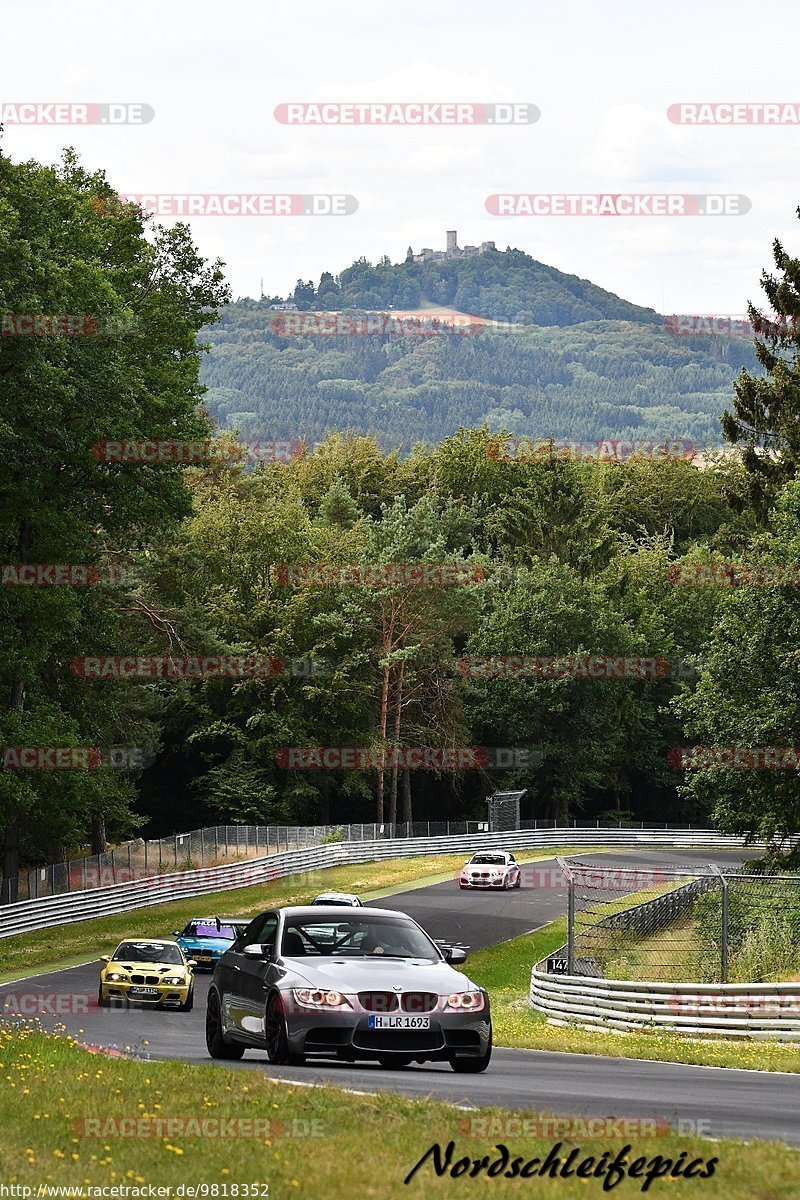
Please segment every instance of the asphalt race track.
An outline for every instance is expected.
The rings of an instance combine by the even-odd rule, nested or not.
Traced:
[[[351,1065],[333,1062],[298,1068],[270,1067],[261,1052],[249,1051],[236,1069],[258,1066],[281,1078],[307,1084],[326,1082],[363,1091],[390,1090],[410,1096],[429,1096],[468,1106],[487,1105],[579,1116],[662,1118],[677,1126],[680,1121],[703,1122],[702,1131],[710,1137],[775,1138],[800,1147],[800,1080],[799,1076],[535,1051],[496,1049],[488,1072],[465,1079],[439,1063],[390,1072],[375,1064]],[[64,1028],[89,1045],[119,1048],[143,1057],[174,1058],[211,1065],[204,1044],[205,999],[210,976],[198,974],[194,1010],[189,1014],[132,1007],[101,1009],[97,1006],[98,962],[0,986],[0,1005],[7,1016],[43,1011],[39,1019],[45,1028]],[[409,913],[436,938],[477,949],[501,942],[544,925],[565,911],[567,894],[549,862],[537,864],[536,887],[497,893],[460,891],[453,880],[374,901],[375,905]],[[638,851],[602,854],[603,864],[648,866],[693,865],[710,861],[731,867],[743,856],[737,851]],[[204,904],[187,902],[187,919]]]

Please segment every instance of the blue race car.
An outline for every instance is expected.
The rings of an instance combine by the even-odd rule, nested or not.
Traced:
[[[238,935],[248,924],[248,919],[213,917],[197,918],[190,920],[182,931],[174,930],[174,935],[187,956],[196,960],[198,970],[204,969],[211,970],[219,959],[231,946]]]

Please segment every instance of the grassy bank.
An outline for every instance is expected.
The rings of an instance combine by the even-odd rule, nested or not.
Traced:
[[[208,1196],[223,1196],[222,1187],[262,1185],[254,1194],[268,1199],[331,1200],[478,1196],[486,1193],[486,1174],[436,1177],[430,1159],[405,1185],[403,1180],[433,1144],[455,1142],[452,1159],[498,1159],[497,1143],[505,1144],[513,1157],[544,1159],[560,1139],[562,1160],[577,1146],[577,1160],[607,1152],[610,1160],[628,1144],[627,1159],[684,1161],[717,1159],[711,1178],[655,1180],[648,1195],[699,1196],[711,1200],[794,1200],[800,1186],[800,1154],[775,1143],[746,1144],[662,1134],[621,1136],[620,1129],[585,1139],[580,1130],[559,1138],[550,1130],[508,1125],[510,1113],[486,1109],[465,1111],[438,1102],[408,1100],[396,1095],[352,1095],[330,1087],[306,1089],[272,1081],[259,1071],[175,1063],[143,1062],[90,1054],[67,1040],[27,1030],[0,1032],[0,1175],[5,1184],[37,1185],[163,1187],[208,1185]],[[499,1198],[534,1194],[560,1200],[603,1194],[601,1178],[582,1179],[570,1178],[491,1179],[491,1195]],[[615,1197],[641,1196],[644,1179],[625,1178],[612,1190]],[[183,1121],[180,1131],[156,1124],[156,1119]],[[225,1138],[207,1132],[226,1129]]]
[[[534,963],[564,944],[567,934],[566,919],[561,919],[532,934],[523,936],[471,955],[465,969],[471,978],[489,989],[492,1004],[495,1044],[515,1048],[524,1048],[750,1069],[800,1072],[800,1052],[797,1047],[762,1041],[742,1042],[718,1039],[693,1039],[669,1033],[625,1033],[600,1029],[596,1031],[549,1025],[543,1014],[531,1011],[528,1000],[531,968]]]
[[[417,857],[368,862],[308,872],[244,888],[159,904],[129,912],[27,933],[0,940],[0,982],[18,977],[37,968],[69,965],[113,950],[123,937],[165,937],[184,925],[192,915],[217,913],[228,916],[251,916],[271,906],[306,903],[321,891],[334,890],[357,893],[365,899],[376,899],[408,888],[452,879],[467,857],[463,853],[459,855]],[[575,847],[556,847],[541,851],[520,852],[519,861],[546,861],[555,855],[576,853]],[[581,854],[601,852],[601,848],[581,848]]]

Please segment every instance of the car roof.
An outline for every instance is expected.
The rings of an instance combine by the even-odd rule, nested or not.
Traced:
[[[289,906],[268,911],[274,911],[287,917],[305,916],[316,919],[329,915],[335,916],[337,920],[346,920],[347,916],[342,915],[342,905],[304,905],[300,906]],[[359,914],[358,919],[362,919],[366,915],[390,916],[407,920],[413,919],[407,914],[393,910],[362,906],[362,910]]]
[[[241,918],[235,917],[210,916],[206,917],[193,917],[188,919],[187,924],[216,924],[218,921],[220,925],[242,923],[249,923],[252,917]]]
[[[358,896],[354,893],[347,893],[336,891],[327,891],[319,894],[317,898],[319,900],[331,897],[337,897],[349,899],[358,899]]]
[[[145,937],[127,936],[122,938],[118,944],[117,948],[126,943],[141,945],[175,946],[180,948],[176,939],[171,938]]]

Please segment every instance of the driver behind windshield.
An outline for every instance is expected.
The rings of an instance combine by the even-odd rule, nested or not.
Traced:
[[[302,938],[304,956],[325,955],[356,957],[381,956],[420,959],[434,961],[439,958],[438,952],[425,934],[410,923],[373,921],[327,922],[310,919],[305,921],[294,920],[286,923],[283,941],[283,953],[292,958],[299,954],[297,939]]]

